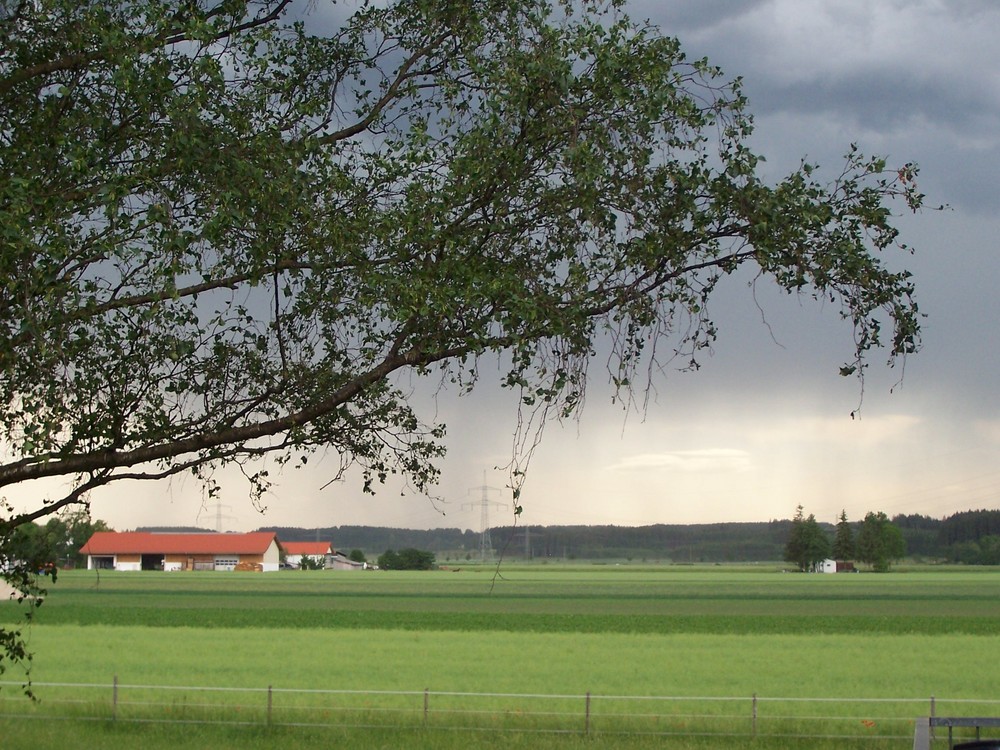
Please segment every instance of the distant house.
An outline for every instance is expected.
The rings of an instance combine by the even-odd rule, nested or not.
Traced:
[[[303,557],[308,557],[317,560],[322,560],[322,568],[331,568],[334,551],[330,542],[280,542],[280,546],[285,552],[285,560],[288,566],[295,568],[301,567]]]
[[[826,559],[816,565],[816,572],[829,573],[850,572],[854,572],[855,568],[852,562],[848,561],[841,561],[830,559]]]
[[[272,532],[258,532],[243,534],[203,533],[107,532],[96,532],[79,551],[87,556],[88,569],[111,569],[125,571],[154,570],[245,570],[276,571],[279,567],[279,549],[276,535]]]

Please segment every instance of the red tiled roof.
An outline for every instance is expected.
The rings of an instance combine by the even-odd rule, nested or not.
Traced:
[[[243,534],[199,533],[190,534],[138,532],[96,532],[80,550],[81,554],[96,555],[123,554],[264,554],[277,536],[272,532],[258,532]]]
[[[280,542],[281,547],[285,550],[286,554],[295,555],[323,555],[332,554],[333,551],[331,542]]]

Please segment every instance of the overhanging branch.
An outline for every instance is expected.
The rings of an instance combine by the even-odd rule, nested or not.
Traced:
[[[231,428],[197,434],[190,437],[129,450],[110,449],[42,460],[32,457],[0,467],[0,487],[37,479],[94,472],[105,472],[121,467],[127,467],[167,460],[195,453],[210,451],[221,446],[239,445],[285,432],[310,423],[325,416],[356,397],[367,387],[388,377],[391,373],[404,367],[424,366],[467,353],[469,347],[457,347],[429,353],[417,348],[385,358],[378,366],[360,375],[328,397],[300,410],[278,418]]]

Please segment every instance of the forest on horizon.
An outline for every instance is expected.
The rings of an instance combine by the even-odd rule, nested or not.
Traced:
[[[792,524],[790,519],[767,521],[677,525],[659,524],[635,527],[608,525],[502,526],[489,528],[488,545],[494,558],[521,559],[666,561],[681,563],[722,562],[761,562],[782,560]],[[941,519],[920,515],[895,515],[891,520],[902,532],[909,558],[936,561],[1000,564],[1000,509],[963,511]],[[342,552],[360,548],[370,559],[387,550],[413,548],[435,552],[439,563],[480,560],[483,540],[481,532],[451,527],[426,530],[364,526],[342,526],[311,528],[269,526],[257,530],[276,532],[281,541],[329,541]],[[834,524],[819,524],[833,538]],[[856,529],[860,524],[860,519],[851,523]]]

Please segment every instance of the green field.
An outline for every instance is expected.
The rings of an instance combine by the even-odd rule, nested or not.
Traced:
[[[63,572],[26,634],[35,655],[31,677],[42,701],[31,706],[14,684],[0,690],[4,747],[46,747],[67,731],[88,733],[88,747],[121,747],[136,732],[144,746],[184,747],[269,746],[313,746],[316,734],[366,746],[466,747],[474,730],[477,746],[574,747],[579,743],[630,747],[713,747],[711,733],[724,734],[726,747],[911,747],[912,719],[929,713],[932,696],[938,714],[998,715],[1000,678],[993,665],[1000,648],[1000,573],[970,570],[828,576],[787,574],[770,567],[715,568],[598,566],[503,567],[500,576],[482,568],[430,572],[126,573]],[[188,745],[173,722],[208,719],[226,724],[201,724]],[[121,686],[116,722],[107,715],[113,680]],[[220,688],[209,692],[141,690],[135,686]],[[17,623],[17,606],[2,604],[0,622]],[[94,684],[94,689],[55,687],[53,683]],[[830,734],[828,741],[783,735]],[[81,722],[81,715],[104,716],[108,720]],[[752,709],[758,718],[750,738]]]

